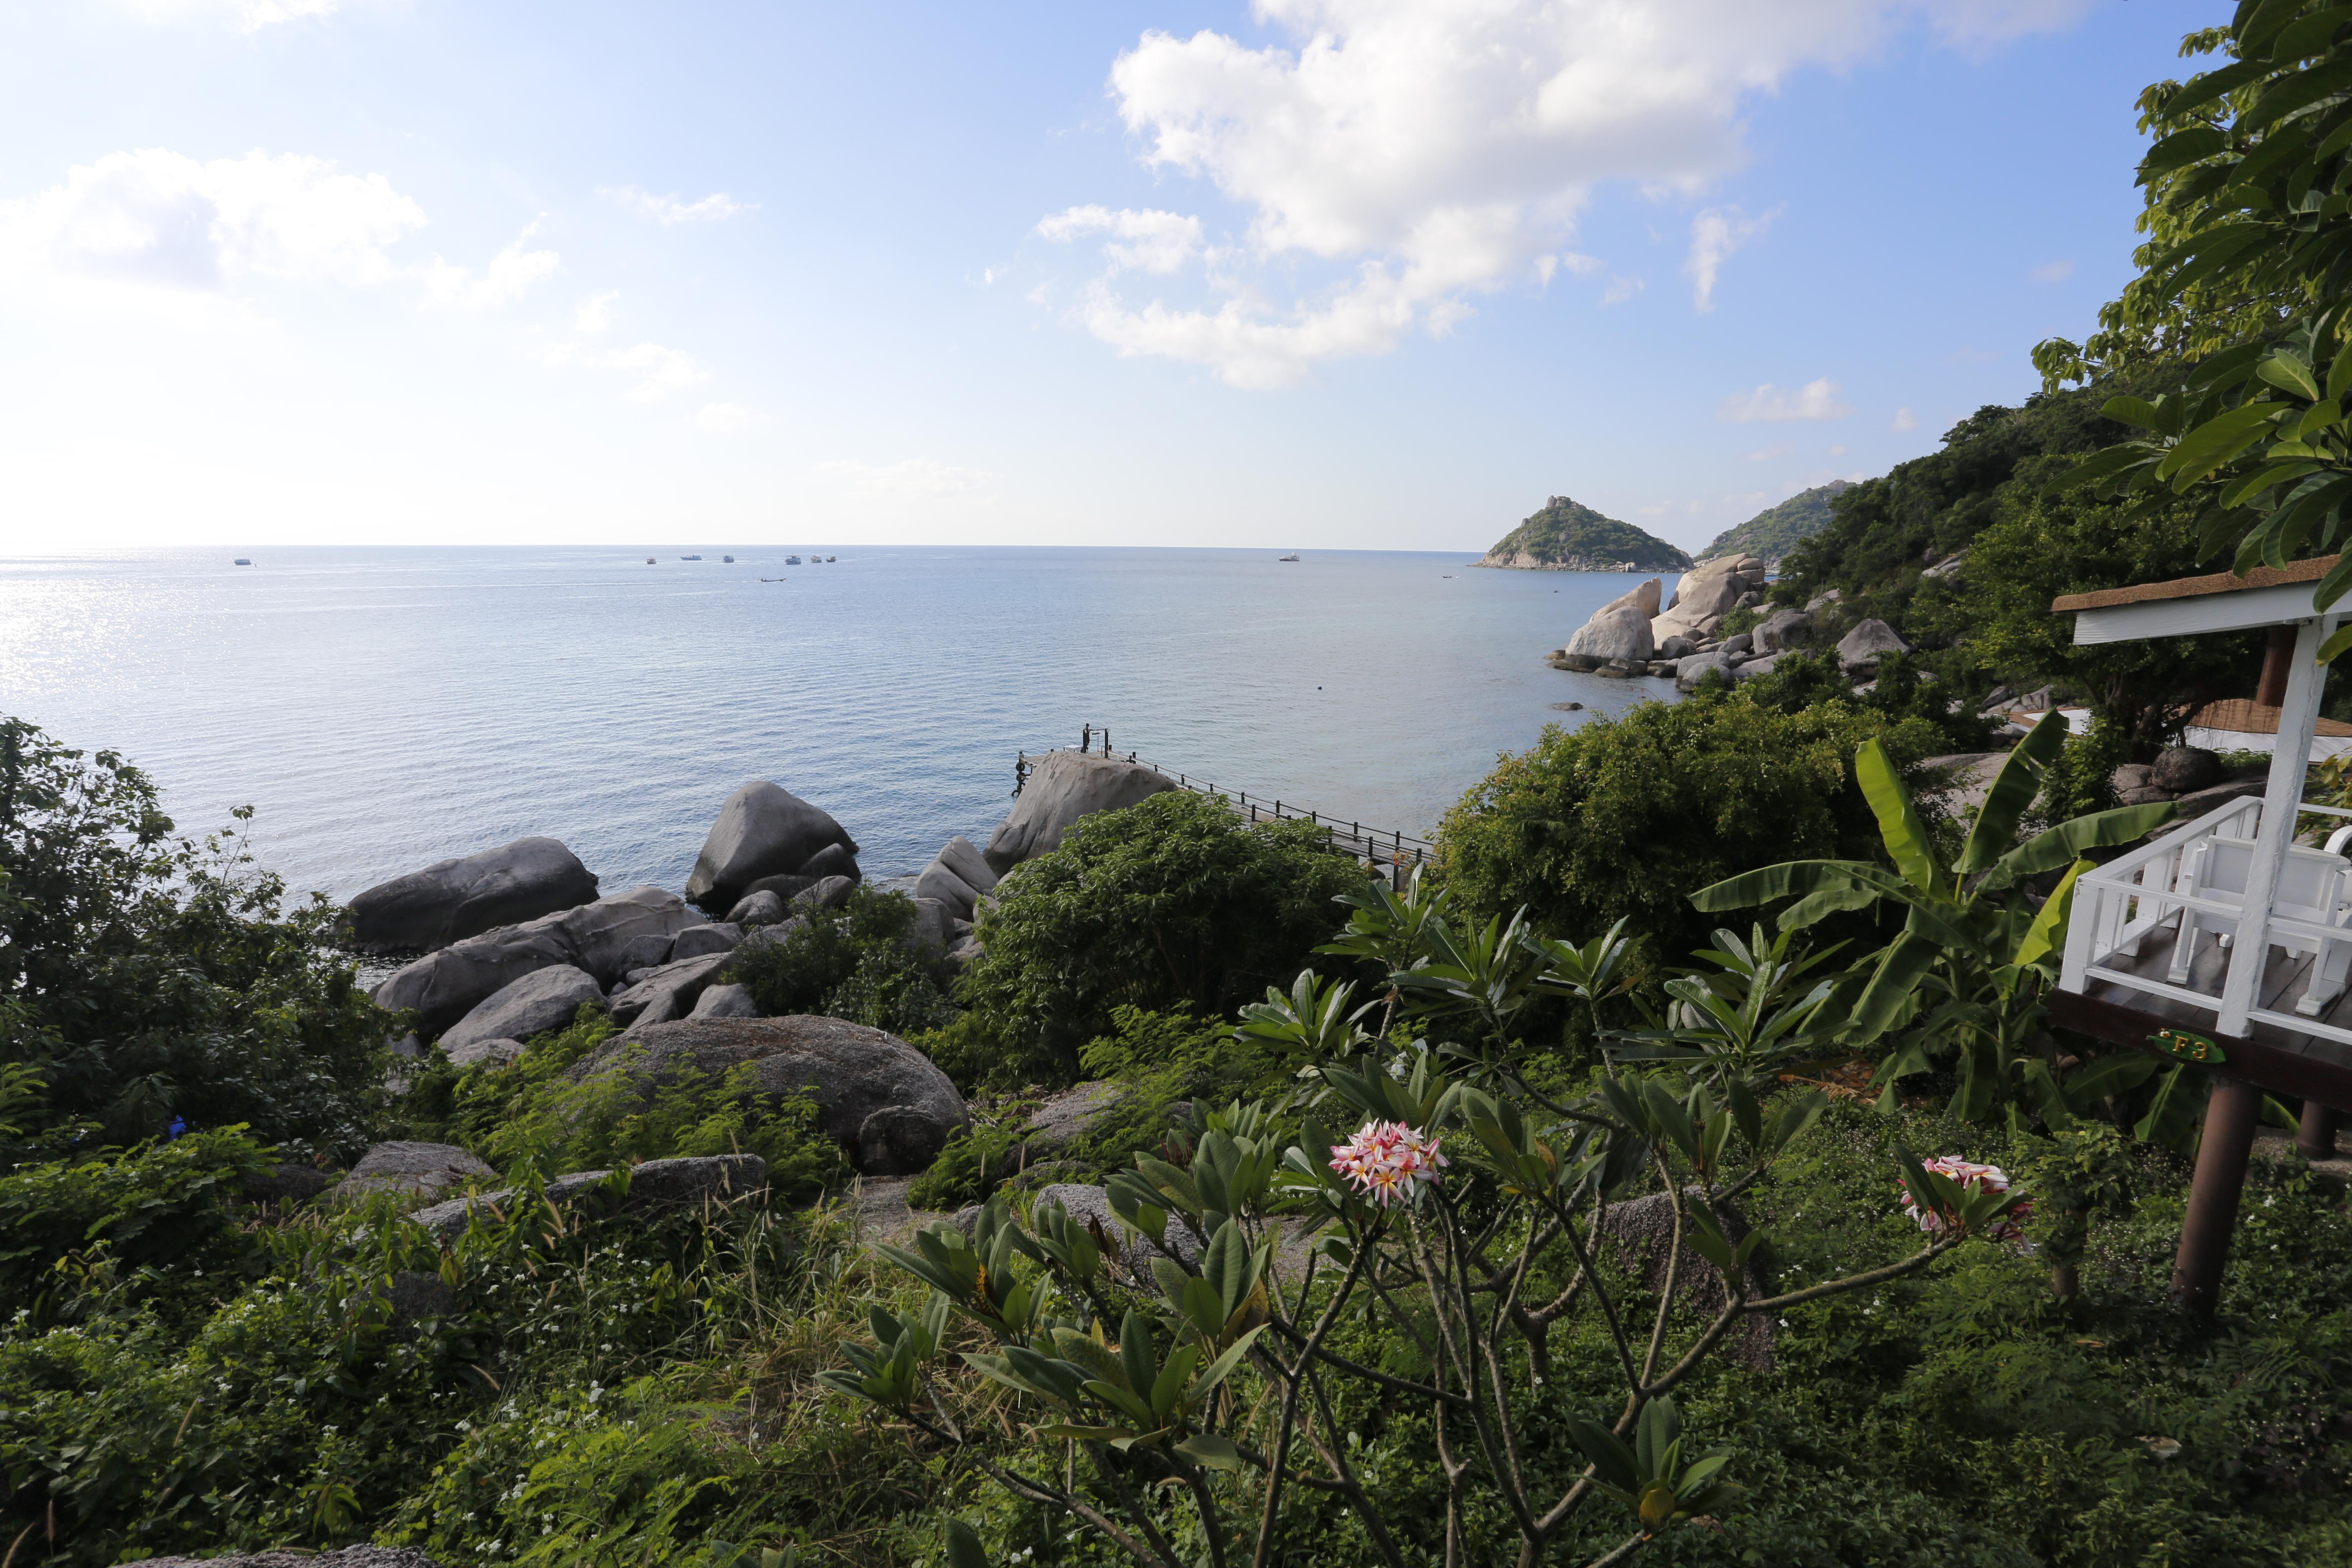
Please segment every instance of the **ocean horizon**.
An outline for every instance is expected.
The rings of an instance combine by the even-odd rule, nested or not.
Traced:
[[[1542,658],[1639,575],[1475,569],[1469,552],[1351,552],[1160,548],[669,544],[656,546],[224,547],[0,556],[0,713],[37,722],[62,744],[117,751],[152,774],[184,835],[226,826],[231,807],[254,805],[250,848],[292,889],[341,898],[435,860],[540,833],[565,840],[611,891],[646,881],[679,888],[723,798],[743,782],[764,777],[828,809],[857,840],[869,876],[911,873],[955,833],[982,843],[1010,805],[1016,755],[1078,743],[1083,727],[1171,773],[1384,830],[1425,836],[1462,792],[1544,730],[1674,695],[1671,684],[1557,672]]]

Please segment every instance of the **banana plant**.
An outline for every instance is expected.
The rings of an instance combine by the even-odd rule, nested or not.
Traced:
[[[1905,912],[1903,930],[1859,978],[1842,1037],[1851,1048],[1868,1049],[1901,1026],[1909,1032],[1883,1060],[1876,1079],[1891,1100],[1895,1079],[1928,1066],[1930,1053],[1955,1047],[1962,1053],[1958,1113],[1975,1120],[2020,1092],[2028,1041],[2044,1016],[2040,998],[2053,970],[2075,880],[2091,864],[2084,852],[2137,840],[2173,815],[2170,803],[2120,808],[2074,818],[2020,841],[2021,820],[2065,738],[2062,724],[2045,721],[2017,745],[1995,779],[1956,859],[1940,864],[1935,841],[1882,742],[1873,739],[1856,755],[1856,778],[1875,816],[1893,869],[1871,862],[1817,859],[1784,863],[1726,879],[1690,895],[1696,908],[1716,912],[1793,899],[1777,921],[1782,932],[1803,930],[1833,914],[1893,905]],[[2063,868],[2058,887],[2037,905],[2018,895],[2021,881]]]

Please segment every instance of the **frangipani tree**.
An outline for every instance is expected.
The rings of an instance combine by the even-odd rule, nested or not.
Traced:
[[[1895,1079],[1927,1066],[1930,1054],[1956,1047],[1960,1053],[1959,1114],[1978,1120],[2026,1088],[2046,1100],[2060,1095],[2047,1066],[2026,1048],[2045,1014],[2041,998],[2051,981],[2075,879],[2090,866],[2085,851],[2136,841],[2173,815],[2170,803],[2125,807],[2077,817],[2021,840],[2021,824],[2065,736],[2063,721],[2044,720],[2009,754],[1952,863],[1941,862],[1935,839],[1882,743],[1874,739],[1855,757],[1857,779],[1875,816],[1893,868],[1870,862],[1816,859],[1789,862],[1725,879],[1691,895],[1699,910],[1721,911],[1791,900],[1777,919],[1782,933],[1803,930],[1835,913],[1893,906],[1904,913],[1903,930],[1840,994],[1841,1038],[1852,1049],[1867,1049],[1895,1035],[1876,1078],[1891,1097]],[[2058,886],[2043,898],[2032,898],[2027,881],[2063,868]]]

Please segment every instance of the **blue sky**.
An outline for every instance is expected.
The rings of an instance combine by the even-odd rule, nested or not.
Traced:
[[[1690,547],[1807,484],[1885,471],[1979,405],[2032,391],[2029,346],[2053,331],[2079,336],[2129,273],[2137,89],[2182,70],[2177,40],[2229,8],[2162,0],[1275,0],[1255,7],[1188,0],[1061,5],[451,4],[442,0],[0,0],[0,550],[178,543],[1066,543],[1482,549],[1552,494],[1567,494]]]

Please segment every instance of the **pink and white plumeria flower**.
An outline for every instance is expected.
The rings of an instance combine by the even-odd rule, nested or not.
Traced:
[[[1957,1156],[1942,1156],[1921,1162],[1923,1170],[1948,1177],[1966,1191],[2008,1193],[2011,1181],[1999,1166],[1970,1162]],[[1904,1191],[1904,1212],[1924,1231],[1936,1234],[1946,1228],[1947,1219],[1939,1211],[1921,1209],[1906,1184],[1897,1179]],[[1988,1233],[1990,1239],[2005,1242],[2022,1241],[2024,1234],[2017,1222],[2030,1213],[2031,1204],[2022,1204],[2013,1212],[1994,1225]]]
[[[1440,1140],[1418,1133],[1402,1121],[1381,1122],[1369,1121],[1344,1144],[1332,1146],[1330,1167],[1349,1181],[1360,1194],[1383,1208],[1439,1182],[1438,1172],[1450,1164],[1440,1151]]]

